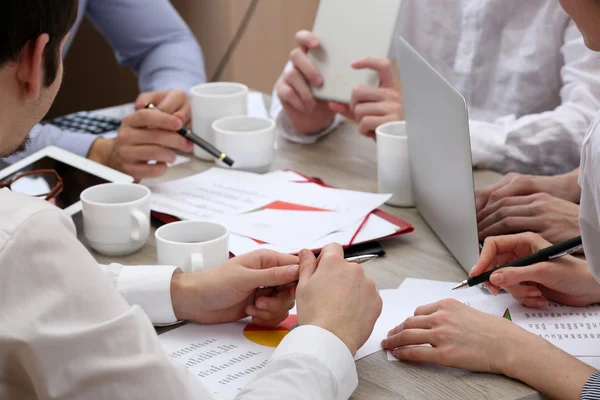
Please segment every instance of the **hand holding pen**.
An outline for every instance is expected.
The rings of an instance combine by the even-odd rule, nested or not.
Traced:
[[[566,256],[581,247],[581,239],[578,237],[554,246],[535,233],[524,233],[524,234],[495,237],[487,240],[478,263],[471,272],[471,276],[477,278],[493,269],[494,273],[483,275],[488,277],[487,286],[492,294],[497,294],[501,288],[512,294],[519,302],[529,307],[543,307],[548,305],[548,300],[571,306],[584,306],[600,302],[600,284],[597,283],[589,269],[586,261],[579,258]],[[515,264],[515,266],[503,266],[508,263]],[[503,268],[494,269],[497,264]]]

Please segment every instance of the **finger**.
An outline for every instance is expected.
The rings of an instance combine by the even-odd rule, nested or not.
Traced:
[[[381,87],[390,88],[397,87],[393,73],[393,67],[392,63],[389,59],[385,58],[377,57],[364,57],[352,63],[352,67],[355,69],[372,69],[378,73]]]
[[[399,333],[403,330],[408,329],[429,329],[433,327],[433,323],[431,315],[419,315],[417,316],[409,317],[401,324],[397,326],[388,332],[387,336],[389,337]]]
[[[143,109],[148,103],[152,103],[156,101],[158,103],[165,95],[168,91],[159,91],[157,92],[145,92],[140,94],[136,100],[135,107],[136,110]]]
[[[475,191],[476,209],[477,214],[479,214],[485,207],[487,203],[489,196],[491,192],[489,187],[487,188],[479,189]]]
[[[309,31],[305,30],[300,30],[302,31],[297,32],[295,37],[297,43],[303,50],[305,53],[309,49],[319,48],[320,42],[316,35]]]
[[[300,276],[299,283],[301,284],[311,278],[315,272],[317,268],[317,261],[313,253],[310,250],[304,249],[299,253],[300,265]]]
[[[416,345],[429,344],[432,338],[430,329],[411,329],[409,330],[404,330],[395,335],[394,335],[383,340],[381,344],[384,349],[394,349],[399,347]]]
[[[127,163],[123,165],[123,169],[125,173],[134,177],[138,181],[142,179],[156,178],[162,175],[167,171],[168,167],[165,163],[148,164],[146,163]]]
[[[366,85],[357,85],[353,90],[351,98],[350,109],[354,112],[356,108],[359,103],[368,102],[380,102],[385,100],[386,96],[380,88],[376,88]]]
[[[528,196],[518,196],[516,197],[510,197],[502,199],[493,203],[488,203],[477,215],[477,220],[480,222],[484,220],[492,214],[505,207],[526,205],[534,202],[536,197]]]
[[[527,299],[543,297],[542,293],[535,284],[524,284],[517,285],[513,286],[508,286],[502,287],[516,299],[522,303]]]
[[[512,267],[504,268],[492,274],[490,280],[494,285],[502,287],[512,287],[526,282],[530,282],[542,285],[550,288],[554,286],[555,276],[553,272],[553,263],[544,262],[524,267]]]
[[[397,121],[397,116],[393,115],[388,115],[384,116],[368,116],[363,118],[359,123],[358,130],[361,134],[366,135],[373,132],[380,126],[386,123],[390,122]]]
[[[430,315],[437,311],[439,308],[439,302],[435,302],[437,303],[433,303],[421,306],[416,309],[414,313],[414,316],[426,315]]]
[[[300,97],[296,92],[290,85],[283,81],[278,84],[277,91],[278,96],[283,105],[287,105],[291,107],[295,110],[301,113],[305,113],[306,111]]]
[[[310,88],[307,83],[302,76],[300,71],[295,69],[286,76],[285,80],[287,84],[291,86],[302,101],[305,112],[310,112],[317,104],[315,99]]]
[[[272,319],[264,319],[252,317],[252,323],[255,325],[262,327],[268,328],[272,328],[277,326],[283,322],[290,315],[287,312],[283,314],[282,315]]]
[[[122,146],[119,150],[120,157],[126,162],[135,162],[155,160],[164,163],[173,163],[176,158],[176,153],[166,147],[154,145],[137,145],[135,146]]]
[[[398,359],[404,361],[423,362],[440,364],[439,359],[438,353],[440,350],[432,347],[420,346],[415,346],[411,347],[404,347],[398,348],[393,350],[392,354]]]
[[[369,102],[365,103],[360,103],[355,107],[354,112],[355,117],[357,121],[361,122],[365,117],[370,116],[381,116],[390,115],[394,114],[394,104],[391,102]]]
[[[183,127],[183,125],[181,120],[174,116],[165,112],[164,113],[154,110],[141,109],[127,116],[123,121],[123,125],[135,128],[146,128],[150,127],[159,130],[171,131],[175,132]]]
[[[289,265],[289,266],[266,268],[267,269],[251,269],[247,268],[243,270],[244,277],[243,282],[250,288],[257,288],[263,286],[269,287],[285,285],[298,280],[299,274],[299,265]]]
[[[304,78],[312,85],[318,87],[323,84],[323,78],[322,76],[315,66],[310,60],[305,52],[298,48],[295,48],[290,54],[290,59],[294,65],[299,71]]]
[[[525,298],[519,301],[525,306],[531,308],[540,308],[547,307],[549,304],[548,300],[542,297],[532,298],[534,297],[530,298]]]
[[[502,206],[478,223],[478,231],[480,232],[484,231],[488,228],[502,221],[507,218],[514,217],[533,217],[535,213],[535,209],[529,204],[518,205]]]
[[[280,292],[274,297],[259,297],[256,301],[254,305],[256,309],[272,313],[280,313],[283,311],[287,311],[294,307],[295,301],[291,293],[291,287],[288,288]]]
[[[160,146],[175,150],[190,151],[193,149],[193,144],[184,137],[175,132],[162,130],[121,127],[117,139],[121,147],[125,146],[148,145],[153,145]]]
[[[500,293],[501,289],[500,287],[494,285],[489,282],[485,282],[483,285],[492,295],[496,296]]]
[[[544,222],[538,218],[514,216],[509,216],[491,225],[479,233],[479,237],[482,239],[492,236],[497,236],[522,232],[541,232],[545,226]]]
[[[285,254],[269,250],[258,250],[236,257],[236,261],[247,268],[252,269],[266,269],[274,267],[287,266],[295,265],[299,264],[299,258],[293,255]]]
[[[344,104],[335,102],[330,102],[329,104],[328,102],[329,109],[343,116],[347,119],[351,121],[355,120],[354,116],[349,106],[349,105]]]
[[[159,102],[158,107],[166,113],[172,114],[179,111],[182,111],[186,105],[190,101],[187,95],[184,91],[178,90],[169,90],[164,98]]]
[[[511,197],[527,195],[537,192],[532,181],[529,176],[514,174],[508,174],[501,182],[490,195],[489,202],[493,203],[507,197]]]

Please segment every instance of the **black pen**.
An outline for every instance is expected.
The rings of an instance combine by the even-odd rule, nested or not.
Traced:
[[[494,268],[478,276],[469,278],[462,282],[452,289],[453,290],[461,288],[475,286],[488,281],[492,274],[501,269],[509,267],[522,267],[552,260],[571,254],[582,249],[583,247],[581,235],[579,236],[543,249],[535,253],[525,257]]]
[[[184,126],[176,132],[200,147],[215,157],[229,166],[233,166],[234,162],[232,159],[205,140],[200,137],[189,129]],[[161,111],[160,109],[151,103],[147,103],[145,107],[147,109]]]

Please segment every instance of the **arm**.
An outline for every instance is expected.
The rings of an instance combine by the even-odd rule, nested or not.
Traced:
[[[114,49],[119,63],[130,67],[138,74],[140,90],[144,92],[166,89],[180,89],[186,91],[193,86],[206,81],[203,55],[198,43],[189,29],[168,0],[135,1],[117,0],[91,0],[87,8],[88,16]]]
[[[563,84],[561,91],[562,104],[554,110],[536,114],[526,115],[519,118],[502,118],[493,123],[471,121],[471,135],[474,166],[488,168],[503,172],[517,171],[523,173],[555,174],[578,168],[583,137],[600,105],[600,59],[598,55],[587,49],[574,23],[570,22],[566,30],[562,53],[565,61],[561,73]]]

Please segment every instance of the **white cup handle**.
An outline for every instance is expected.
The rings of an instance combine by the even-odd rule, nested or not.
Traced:
[[[131,235],[131,239],[136,242],[138,242],[142,240],[146,240],[149,235],[150,225],[148,217],[142,212],[136,209],[131,212],[131,216],[133,220],[133,229]]]
[[[194,272],[199,271],[204,269],[204,259],[202,255],[203,254],[195,253],[190,255],[189,262],[191,269],[192,270],[188,272]]]

